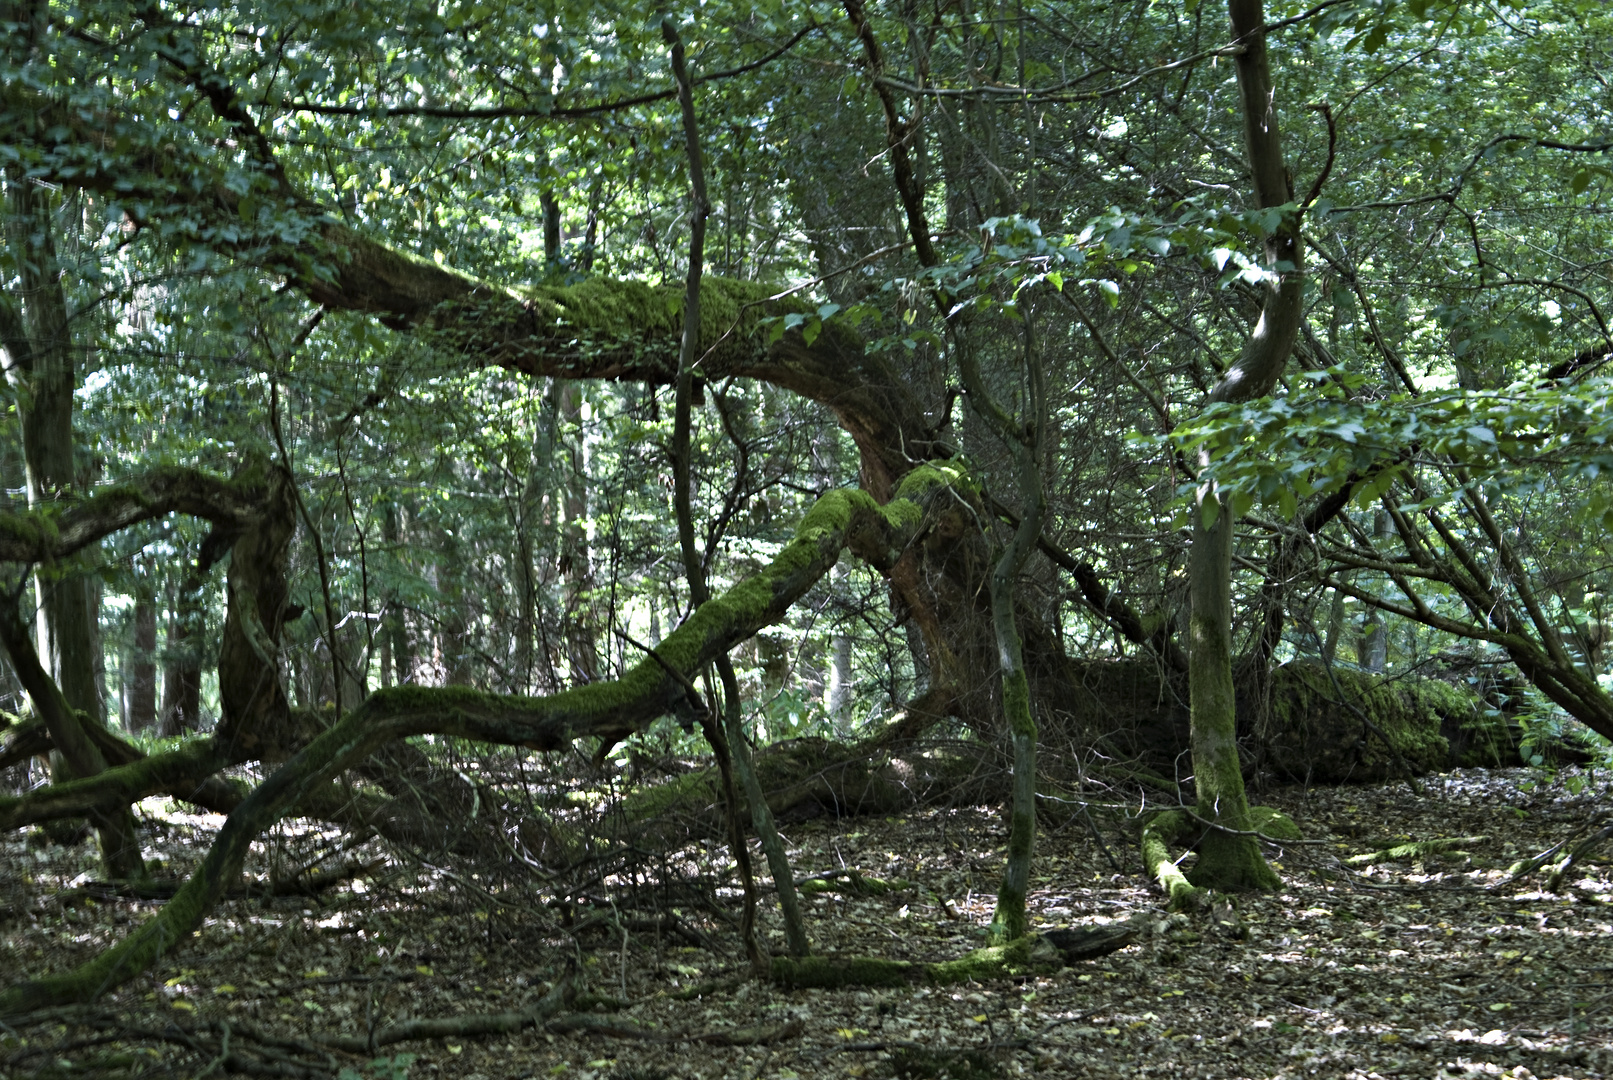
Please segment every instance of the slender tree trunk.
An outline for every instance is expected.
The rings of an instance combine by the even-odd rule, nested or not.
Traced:
[[[471,674],[462,559],[465,554],[458,538],[445,528],[439,536],[439,560],[436,572],[438,591],[442,599],[439,636],[439,648],[445,686],[470,685]]]
[[[1384,616],[1376,607],[1368,607],[1363,632],[1362,667],[1372,674],[1383,674],[1387,668],[1388,650],[1388,635]],[[1379,508],[1374,515],[1374,539],[1381,542],[1392,535],[1387,513]]]
[[[1189,563],[1191,740],[1198,816],[1211,824],[1200,845],[1199,860],[1192,876],[1195,884],[1226,890],[1274,888],[1279,883],[1252,836],[1238,834],[1251,828],[1237,740],[1237,721],[1232,669],[1231,568],[1234,514],[1212,485],[1200,485]],[[1298,271],[1304,257],[1297,217],[1287,216],[1265,243],[1265,261],[1274,271],[1286,261],[1292,268],[1266,284],[1261,315],[1241,355],[1208,396],[1210,402],[1249,401],[1271,392],[1291,352],[1302,313],[1303,281]],[[1265,36],[1261,0],[1228,0],[1232,36],[1243,45],[1236,62],[1246,144],[1257,204],[1263,208],[1281,207],[1294,197],[1282,155]]]
[[[547,190],[540,193],[540,204],[542,215],[545,260],[552,265],[558,261],[561,253],[561,220],[559,204],[552,192]]]
[[[1035,781],[1037,729],[1031,707],[1029,682],[1015,609],[1017,581],[1039,538],[1045,511],[1045,497],[1040,465],[1047,415],[1043,366],[1034,341],[1033,320],[1026,318],[1024,337],[1025,415],[1016,416],[993,397],[981,372],[969,335],[967,306],[954,304],[955,297],[940,287],[932,295],[939,314],[947,321],[949,351],[956,356],[961,383],[972,410],[1005,446],[1014,464],[1022,515],[1011,542],[997,555],[987,583],[1003,715],[1013,746],[1014,774],[1008,857],[993,920],[992,935],[998,941],[1015,940],[1029,932],[1026,904],[1035,834]],[[914,168],[908,148],[918,137],[918,117],[902,118],[892,91],[882,84],[883,56],[861,0],[843,0],[843,6],[857,31],[868,69],[885,114],[888,152],[894,182],[917,259],[928,268],[940,264],[927,220],[922,182]]]
[[[824,708],[830,719],[838,727],[841,723],[850,704],[852,684],[851,659],[851,638],[842,628],[830,638],[824,697]],[[831,588],[838,593],[846,580],[846,571],[838,564],[830,576]]]
[[[1323,663],[1330,666],[1335,662],[1338,644],[1345,631],[1345,595],[1334,589],[1329,607],[1329,612],[1325,635],[1320,646]]]
[[[700,292],[709,206],[691,82],[685,65],[684,48],[670,17],[661,23],[679,93],[690,180],[690,243],[677,381],[672,449],[675,517],[692,607],[698,608],[710,599],[705,562],[696,544],[692,505],[691,433],[694,366],[700,338]],[[748,796],[753,822],[770,865],[785,924],[786,943],[792,956],[807,956],[809,945],[800,911],[791,869],[751,760],[742,727],[742,704],[730,658],[726,652],[715,660],[724,691],[724,724],[707,719],[707,736],[720,765],[730,762]],[[725,799],[734,852],[746,886],[747,912],[755,905],[753,876],[730,777],[724,776]],[[747,919],[745,942],[753,967],[762,970],[766,960]]]
[[[531,457],[516,512],[517,560],[520,594],[520,614],[517,628],[516,665],[521,684],[520,693],[531,693],[534,689],[537,655],[540,579],[538,563],[537,538],[544,498],[549,486],[556,417],[553,395],[545,395],[535,427]]]
[[[1032,337],[1033,324],[1028,315],[1025,326],[1026,410],[1028,420],[1020,424],[990,396],[968,344],[959,349],[961,377],[972,407],[1003,440],[1014,464],[1023,513],[1012,538],[998,556],[989,578],[989,599],[998,660],[1003,715],[1012,746],[1013,775],[1008,854],[991,927],[992,937],[999,942],[1013,941],[1029,933],[1027,901],[1036,825],[1036,746],[1038,737],[1015,602],[1019,578],[1037,544],[1045,517],[1046,504],[1041,469],[1041,439],[1047,412],[1042,364]]]
[[[591,609],[593,587],[591,557],[586,522],[589,512],[587,485],[588,463],[587,435],[582,426],[582,390],[574,381],[560,381],[555,389],[558,419],[564,426],[566,444],[561,456],[567,466],[557,485],[563,518],[561,541],[560,570],[563,583],[563,625],[572,678],[575,683],[592,683],[599,678],[598,644],[595,636]]]
[[[178,586],[170,619],[166,652],[165,681],[159,733],[166,738],[198,730],[200,725],[200,703],[202,672],[202,648],[205,637],[205,613],[201,595],[204,578],[199,562],[190,565]]]
[[[133,638],[128,657],[126,682],[127,692],[126,727],[131,731],[145,731],[155,726],[157,719],[157,684],[155,656],[157,641],[156,605],[150,597],[142,596],[137,599],[133,613]]]
[[[394,595],[388,602],[382,638],[388,642],[388,649],[395,671],[397,685],[409,685],[413,680],[414,658],[412,653],[404,611]],[[397,502],[388,501],[382,519],[383,543],[394,562],[401,563],[401,516]]]
[[[54,242],[55,225],[48,191],[27,180],[7,180],[7,244],[20,277],[20,297],[0,297],[0,345],[4,345],[6,374],[16,396],[22,430],[29,505],[39,507],[76,489],[72,418],[76,373],[64,288]],[[105,762],[83,725],[105,723],[103,692],[97,680],[98,615],[83,569],[89,556],[82,555],[35,574],[38,652],[44,664],[44,679],[54,684],[30,686],[30,694],[47,724],[67,777],[89,777],[103,771]],[[135,879],[145,872],[132,814],[126,809],[102,815],[97,823],[103,861],[109,876]],[[59,691],[64,708],[47,710],[38,695]]]

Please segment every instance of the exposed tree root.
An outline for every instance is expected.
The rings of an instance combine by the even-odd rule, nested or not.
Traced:
[[[1174,910],[1203,906],[1206,895],[1205,891],[1192,885],[1181,871],[1170,853],[1170,844],[1197,833],[1197,824],[1181,811],[1166,811],[1154,815],[1144,825],[1141,836],[1141,853],[1147,875],[1157,882],[1169,899],[1169,906]]]

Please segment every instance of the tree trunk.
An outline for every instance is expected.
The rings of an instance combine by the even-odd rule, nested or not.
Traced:
[[[394,595],[388,599],[382,637],[387,642],[398,685],[409,685],[413,680],[414,660],[410,644],[404,611]],[[393,561],[401,561],[401,515],[396,501],[388,501],[382,517],[383,543]]]
[[[581,388],[573,381],[556,382],[555,393],[559,421],[563,426],[562,473],[556,485],[562,512],[560,575],[563,581],[562,610],[563,630],[573,683],[591,683],[599,679],[599,659],[592,612],[592,568],[586,522],[588,515],[588,438],[583,426],[583,402]]]
[[[439,536],[439,560],[436,569],[437,586],[441,605],[439,621],[438,647],[444,685],[453,686],[470,685],[472,672],[462,563],[465,553],[459,539],[445,527]]]
[[[543,502],[550,485],[556,418],[553,394],[544,394],[539,410],[527,474],[516,510],[517,570],[520,593],[520,612],[516,635],[516,669],[520,682],[519,692],[532,693],[535,688],[538,652],[541,577],[538,564],[537,536],[541,523]]]
[[[1201,485],[1194,519],[1192,547],[1189,560],[1191,737],[1198,816],[1212,824],[1201,843],[1194,884],[1226,890],[1274,888],[1279,882],[1248,831],[1250,819],[1239,754],[1232,668],[1231,565],[1234,519],[1232,509],[1210,485]],[[1265,243],[1265,262],[1277,275],[1276,283],[1266,283],[1261,315],[1239,358],[1208,396],[1210,403],[1248,401],[1270,393],[1290,355],[1302,315],[1303,281],[1298,271],[1304,257],[1297,216],[1287,215]],[[1294,197],[1282,156],[1264,30],[1261,0],[1228,0],[1233,37],[1243,45],[1236,62],[1246,145],[1257,204],[1263,208],[1282,207]],[[1279,272],[1279,264],[1287,263],[1294,269]]]
[[[205,616],[201,595],[205,580],[198,561],[188,564],[184,578],[177,584],[169,623],[159,735],[170,737],[198,730],[200,726],[202,663],[201,651],[205,640]]]
[[[55,227],[49,193],[29,180],[7,182],[7,246],[21,277],[20,302],[8,295],[0,303],[0,340],[5,347],[7,376],[16,393],[23,438],[29,505],[36,508],[76,489],[72,419],[76,372],[64,288],[54,242]],[[42,716],[51,716],[51,733],[67,776],[92,777],[106,765],[82,727],[104,724],[104,704],[96,664],[98,617],[83,569],[87,556],[81,555],[35,574],[38,650],[53,686],[36,685],[29,690]],[[109,876],[136,879],[145,873],[132,815],[127,809],[103,815],[98,823],[102,857]],[[64,707],[46,711],[38,695],[60,691]]]
[[[142,596],[137,599],[133,614],[133,638],[127,661],[125,723],[129,731],[145,731],[155,726],[157,719],[157,685],[155,655],[157,644],[156,606],[151,598]]]
[[[1368,607],[1362,633],[1362,646],[1361,667],[1373,674],[1382,674],[1387,668],[1388,648],[1387,627],[1382,613],[1376,607]],[[1374,514],[1374,538],[1380,541],[1392,535],[1387,513],[1379,508]]]

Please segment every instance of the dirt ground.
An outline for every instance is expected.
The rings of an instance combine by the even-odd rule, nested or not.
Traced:
[[[263,1075],[470,1080],[951,1076],[1246,1078],[1585,1078],[1613,1074],[1613,877],[1601,851],[1589,852],[1548,892],[1546,871],[1506,884],[1507,867],[1571,837],[1592,837],[1608,807],[1606,786],[1568,770],[1548,784],[1523,771],[1465,770],[1407,786],[1268,790],[1258,800],[1289,812],[1311,842],[1272,852],[1285,882],[1281,893],[1240,899],[1241,929],[1163,912],[1118,813],[1054,807],[1039,836],[1031,910],[1039,927],[1134,921],[1139,943],[1055,976],[946,987],[793,992],[742,980],[734,889],[667,897],[660,913],[537,905],[538,890],[493,893],[475,877],[366,849],[343,854],[376,859],[363,876],[320,897],[230,900],[163,964],[87,1009],[61,1011],[0,1030],[0,1076],[215,1076],[249,1067]],[[918,960],[954,959],[981,944],[1000,872],[1005,828],[995,810],[970,808],[786,825],[797,876],[851,868],[900,886],[888,894],[819,893],[807,897],[815,950]],[[92,844],[54,844],[15,835],[0,847],[0,960],[9,979],[64,968],[115,940],[155,908],[153,903],[96,896]],[[563,1021],[506,1035],[410,1041],[356,1055],[316,1048],[322,1034],[366,1035],[402,1019],[521,1010],[574,964],[596,999],[587,1030]],[[220,819],[179,814],[152,802],[142,809],[153,834],[148,851],[182,873],[199,857]],[[1340,860],[1407,841],[1473,836],[1452,853],[1347,870]],[[250,872],[338,837],[294,821],[264,840]],[[797,1020],[769,1045],[727,1046],[688,1039]],[[719,877],[728,869],[725,848],[691,846],[666,865]],[[764,896],[763,932],[782,944],[769,896]]]

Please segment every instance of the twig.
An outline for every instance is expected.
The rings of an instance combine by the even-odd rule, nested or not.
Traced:
[[[1192,807],[1182,804],[1172,808],[1182,812],[1201,825],[1230,835],[1255,837],[1277,846],[1302,845],[1325,846],[1328,842],[1323,840],[1283,839],[1270,836],[1258,830],[1239,830],[1202,818]]]
[[[232,1031],[229,1021],[223,1021],[221,1027],[221,1039],[219,1053],[203,1070],[196,1075],[196,1080],[204,1080],[223,1067],[226,1061],[231,1055],[230,1046]]]

